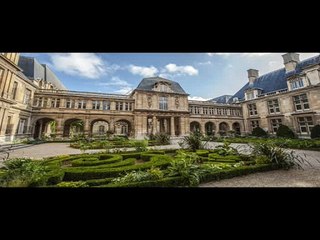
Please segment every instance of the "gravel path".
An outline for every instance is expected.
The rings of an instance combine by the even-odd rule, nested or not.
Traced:
[[[278,170],[266,172],[257,173],[239,177],[212,182],[201,184],[200,187],[212,188],[213,187],[320,187],[320,169],[310,169],[306,170]]]

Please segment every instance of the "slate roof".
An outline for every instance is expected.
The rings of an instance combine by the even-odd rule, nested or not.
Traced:
[[[266,93],[287,89],[287,78],[291,76],[300,74],[304,68],[317,64],[320,64],[320,55],[313,57],[305,60],[298,63],[295,70],[287,73],[286,72],[285,68],[282,68],[278,70],[265,74],[259,77],[254,81],[253,85],[249,85],[249,81],[236,93],[230,98],[229,103],[232,103],[234,97],[238,98],[238,100],[244,100],[244,96],[245,90],[252,88],[259,89],[261,89],[263,94]]]
[[[40,64],[35,58],[30,57],[20,56],[18,66],[23,69],[23,74],[28,77],[28,78],[33,80],[34,79],[40,78],[52,83],[57,88],[62,90],[66,90],[67,89],[54,73],[51,70],[48,66],[44,64]]]
[[[233,96],[231,95],[224,95],[208,100],[209,102],[224,103],[224,104],[228,103],[229,99]]]
[[[146,78],[142,79],[142,80],[137,87],[136,90],[143,90],[152,91],[153,88],[155,84],[156,83],[161,81],[169,83],[171,88],[174,93],[187,94],[180,85],[179,83],[163,78],[159,77],[149,77],[151,78]]]

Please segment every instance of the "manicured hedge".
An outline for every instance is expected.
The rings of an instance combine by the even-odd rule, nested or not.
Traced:
[[[225,179],[249,174],[257,172],[269,171],[272,170],[279,169],[277,166],[268,164],[262,164],[260,165],[255,165],[245,166],[234,168],[222,170],[218,172],[203,175],[201,178],[201,182],[207,182],[217,180]]]
[[[101,187],[112,187],[110,188],[117,187],[173,187],[184,186],[185,184],[185,182],[182,177],[167,177],[169,178],[164,178],[160,180],[146,181],[130,183],[115,183],[104,185],[98,186]]]
[[[196,150],[196,154],[199,156],[204,157],[208,157],[209,151],[207,150]]]
[[[82,166],[95,166],[107,164],[118,162],[122,160],[124,158],[120,155],[116,154],[107,154],[105,155],[101,155],[100,154],[99,159],[97,157],[85,158],[81,158],[77,160],[72,161],[72,165],[73,167]]]
[[[92,169],[96,169],[113,168],[121,167],[123,166],[134,165],[136,160],[135,158],[128,158],[128,159],[109,164],[107,162],[107,164],[92,166],[84,166],[68,168],[69,169],[85,170]]]
[[[152,157],[150,161],[146,163],[137,165],[121,167],[117,168],[98,168],[100,169],[92,168],[68,168],[64,170],[65,172],[64,181],[75,181],[92,179],[96,179],[113,177],[117,177],[122,173],[129,171],[138,170],[142,170],[151,168],[152,166],[162,168],[164,168],[169,165],[172,158],[168,156],[164,155],[157,155]]]
[[[104,179],[99,179],[87,180],[86,183],[90,186],[98,186],[107,184],[111,182],[113,178],[106,178]]]
[[[141,152],[131,152],[133,153],[129,153],[121,154],[121,156],[123,157],[123,161],[124,160],[128,158],[133,158],[140,159]]]
[[[207,156],[209,156],[209,161],[215,161],[232,162],[241,161],[241,158],[237,155],[232,155],[222,156],[216,153],[211,153]]]
[[[153,156],[161,154],[159,155],[162,155],[166,153],[163,151],[147,151],[149,152],[145,152],[141,153],[140,158],[141,160],[146,161],[150,161],[150,160]]]

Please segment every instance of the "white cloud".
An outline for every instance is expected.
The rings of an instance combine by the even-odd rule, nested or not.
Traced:
[[[102,82],[98,83],[98,85],[105,86],[131,86],[131,84],[124,80],[123,80],[116,76],[114,76],[114,78],[113,76],[109,82]]]
[[[233,53],[205,53],[209,56],[220,55],[225,56],[229,56]]]
[[[196,64],[201,65],[209,65],[213,63],[211,61],[207,61],[205,62],[199,62]]]
[[[123,94],[127,94],[131,91],[133,90],[132,84],[131,84],[126,81],[121,79],[117,76],[113,76],[110,81],[106,82],[101,82],[97,83],[97,85],[107,87],[111,87],[106,90],[111,93]]]
[[[114,91],[114,93],[121,94],[128,94],[134,89],[130,87],[124,87],[118,90]]]
[[[209,99],[202,98],[202,97],[195,96],[191,97],[193,96],[188,96],[188,100],[203,101],[208,101]]]
[[[157,68],[153,66],[147,67],[138,66],[134,65],[131,65],[128,67],[130,72],[135,75],[139,75],[143,77],[152,77],[156,75],[157,72],[158,74],[158,70]]]
[[[65,53],[61,54],[50,54],[53,66],[56,70],[61,71],[67,74],[76,76],[80,76],[89,78],[94,79],[98,78],[106,73],[111,70],[115,70],[117,67],[117,65],[113,65],[108,68],[100,57],[93,53]]]
[[[165,69],[166,71],[172,74],[189,75],[191,76],[198,75],[199,71],[192,66],[188,65],[184,66],[178,66],[175,64],[171,63],[167,65],[166,64]]]

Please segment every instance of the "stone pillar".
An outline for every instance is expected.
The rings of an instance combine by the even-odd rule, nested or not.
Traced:
[[[170,129],[171,136],[175,136],[175,131],[174,118],[175,117],[171,116],[170,126],[171,130]]]
[[[188,134],[186,135],[190,134],[190,122],[188,117],[186,117],[185,120],[185,134]]]
[[[143,118],[142,125],[142,134],[143,136],[147,135],[147,123],[148,125],[147,120],[147,116],[143,116],[142,120]]]
[[[155,134],[157,133],[157,120],[156,116],[153,116],[153,118],[152,122],[153,126],[152,133]]]
[[[180,119],[180,135],[183,136],[186,134],[185,123],[185,118],[184,117],[180,117],[179,121]]]
[[[115,110],[116,104],[116,102],[115,101],[111,101],[110,106],[110,110]]]
[[[38,137],[40,140],[42,136],[40,135],[42,135],[43,127],[43,119],[41,119],[40,121],[39,132]]]
[[[87,116],[84,121],[84,135],[86,136],[90,136],[91,132],[90,134],[90,126],[89,119]]]
[[[63,137],[63,133],[64,125],[62,122],[63,122],[63,119],[62,118],[58,118],[57,123],[56,136],[57,138],[61,138]]]

